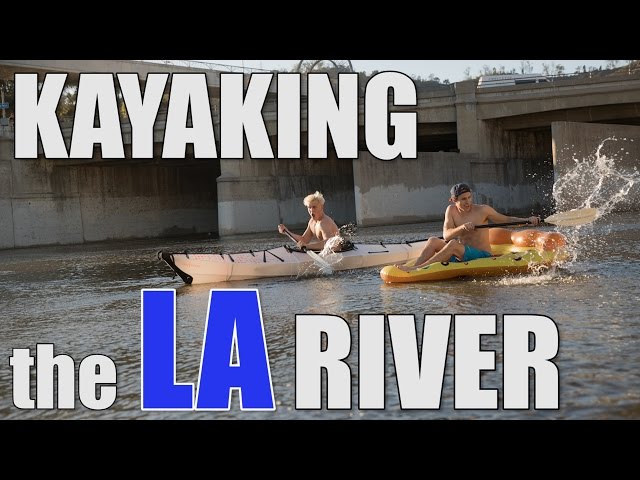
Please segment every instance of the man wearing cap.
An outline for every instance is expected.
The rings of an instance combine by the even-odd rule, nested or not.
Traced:
[[[443,238],[430,237],[425,247],[413,266],[395,265],[403,271],[409,271],[425,267],[436,262],[465,262],[476,259],[490,257],[491,251],[489,229],[476,229],[476,225],[483,225],[488,223],[525,222],[534,225],[539,225],[540,217],[533,216],[525,218],[506,216],[498,212],[489,205],[473,205],[471,188],[465,183],[458,183],[451,188],[451,196],[449,200],[452,204],[447,207],[443,227]]]

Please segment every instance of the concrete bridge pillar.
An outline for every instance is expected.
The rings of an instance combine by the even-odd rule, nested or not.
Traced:
[[[221,173],[217,180],[218,206],[218,226],[220,235],[268,231],[276,228],[279,222],[279,194],[276,178],[273,174],[273,160],[254,160],[247,158],[241,160],[235,159],[220,159]]]
[[[375,158],[368,152],[360,152],[360,158],[353,161],[355,201],[358,224],[363,226],[397,224],[437,220],[441,220],[448,204],[449,190],[452,185],[461,181],[470,181],[473,156],[451,152],[419,152],[416,159],[399,159],[384,161]]]
[[[12,169],[11,159],[13,156],[13,144],[8,137],[4,137],[0,135],[0,248],[11,248],[15,246],[14,239],[14,224],[11,195]]]
[[[339,225],[355,221],[355,208],[352,160],[337,159],[334,151],[330,149],[328,159],[309,159],[305,156],[295,159],[256,159],[244,158],[240,160],[221,159],[221,174],[217,181],[219,224],[219,235],[226,235],[255,232],[276,231],[278,223],[285,223],[289,228],[298,230],[306,227],[309,217],[302,201],[305,196],[318,190],[323,193],[326,201],[325,210]]]
[[[456,97],[455,101],[457,125],[458,148],[462,154],[479,152],[479,144],[478,121],[476,111],[476,82],[472,80],[455,83],[455,89]]]

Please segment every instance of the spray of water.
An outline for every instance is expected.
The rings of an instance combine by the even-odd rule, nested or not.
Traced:
[[[348,223],[339,228],[339,236],[347,240],[353,240],[353,239],[357,232],[357,227],[358,226],[353,223]]]
[[[323,249],[319,254],[333,267],[342,261],[342,255],[338,251],[340,247],[344,240],[342,236],[339,234],[327,240]]]
[[[332,266],[334,266],[341,262],[343,258],[340,253],[341,247],[347,243],[352,241],[357,231],[357,226],[353,223],[348,223],[339,228],[339,231],[337,235],[327,240],[323,249],[319,254],[325,260]]]
[[[634,139],[610,137],[601,142],[593,156],[586,158],[579,158],[573,157],[573,166],[556,179],[553,188],[553,197],[559,209],[563,209],[566,204],[574,208],[597,208],[599,218],[614,210],[616,206],[626,199],[630,190],[640,179],[640,175],[636,166],[626,168],[620,164],[622,160],[629,160],[628,153],[623,145],[627,142],[634,142]],[[617,149],[611,145],[608,154],[603,153],[603,149],[608,142],[616,142]]]
[[[636,166],[630,167],[628,145],[635,139],[610,137],[601,142],[593,155],[586,158],[572,158],[574,164],[557,178],[553,187],[553,197],[559,211],[571,208],[596,208],[598,212],[596,219],[604,217],[618,207],[626,200],[631,189],[640,182],[640,174]],[[567,252],[572,256],[571,264],[578,257],[586,259],[591,251],[599,250],[606,247],[603,237],[593,235],[592,225],[586,225],[561,230],[568,238]],[[604,152],[606,146],[607,153]]]
[[[550,266],[552,267],[534,270],[532,274],[502,277],[495,281],[491,280],[484,280],[488,283],[495,284],[503,286],[542,285],[564,283],[568,284],[576,282],[576,278],[565,270],[559,268],[555,265]]]

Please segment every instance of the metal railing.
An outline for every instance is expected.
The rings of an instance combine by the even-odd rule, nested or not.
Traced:
[[[165,65],[172,65],[190,68],[196,68],[217,71],[240,72],[244,73],[263,72],[273,72],[273,70],[251,67],[215,63],[196,60],[141,60],[142,62],[153,63],[157,63]]]

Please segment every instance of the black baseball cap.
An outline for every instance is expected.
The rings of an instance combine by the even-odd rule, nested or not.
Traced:
[[[467,192],[471,192],[470,188],[467,184],[463,183],[458,183],[452,187],[450,192],[452,197],[456,198],[463,194]]]

